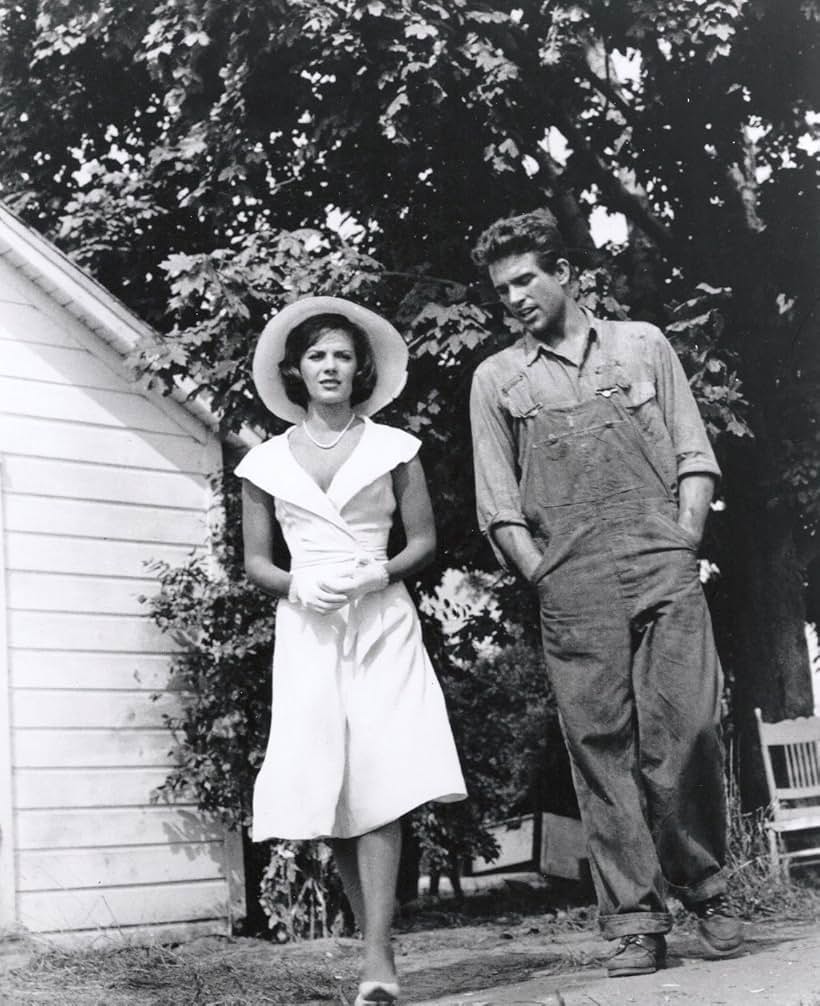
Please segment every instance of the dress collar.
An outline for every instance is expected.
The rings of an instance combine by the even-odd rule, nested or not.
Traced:
[[[252,449],[237,469],[238,475],[248,478],[270,495],[313,513],[351,534],[351,530],[341,511],[363,489],[413,455],[417,449],[417,441],[401,431],[376,423],[364,416],[365,429],[361,439],[349,457],[338,470],[325,492],[296,460],[291,450],[287,431]],[[407,441],[412,441],[413,447],[409,450]]]

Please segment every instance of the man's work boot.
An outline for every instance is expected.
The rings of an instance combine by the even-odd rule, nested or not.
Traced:
[[[720,957],[733,955],[744,943],[743,925],[732,912],[725,896],[721,894],[691,905],[691,909],[698,917],[698,934],[702,943],[710,954]]]
[[[666,959],[666,943],[663,934],[632,934],[622,937],[617,949],[607,964],[608,977],[619,977],[650,974],[664,966]]]

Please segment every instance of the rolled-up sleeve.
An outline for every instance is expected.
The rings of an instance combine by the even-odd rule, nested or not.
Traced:
[[[509,419],[499,404],[499,382],[492,368],[493,360],[487,360],[476,370],[472,383],[470,401],[470,414],[473,448],[478,525],[481,530],[486,535],[500,564],[507,568],[506,560],[493,539],[492,529],[503,524],[518,524],[526,527],[527,523],[522,511],[519,488],[515,439]]]
[[[655,329],[655,371],[658,400],[671,438],[676,458],[678,479],[687,474],[700,473],[712,474],[718,479],[721,474],[701,416],[682,365],[670,343],[661,331]]]

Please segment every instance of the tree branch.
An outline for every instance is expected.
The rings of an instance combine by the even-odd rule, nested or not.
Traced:
[[[587,141],[561,109],[556,106],[555,115],[558,126],[570,142],[576,155],[586,166],[605,198],[609,207],[624,213],[635,225],[654,241],[664,253],[680,256],[684,251],[678,244],[669,228],[650,212],[638,196],[629,191],[603,160],[591,147]]]
[[[586,215],[583,212],[574,193],[563,183],[553,160],[542,148],[536,147],[534,156],[553,191],[557,214],[561,226],[561,230],[569,246],[580,249],[593,250],[595,245],[591,235]]]
[[[616,107],[628,124],[635,124],[635,116],[634,111],[612,84],[609,74],[609,58],[607,52],[603,57],[607,73],[606,79],[602,79],[590,64],[590,58],[584,63],[580,63],[580,70],[585,79],[603,96],[607,103]],[[593,48],[587,51],[596,54]]]
[[[727,167],[726,174],[735,196],[739,197],[740,204],[747,228],[752,231],[758,233],[762,232],[766,226],[757,213],[758,195],[758,188],[756,176],[756,145],[747,132],[744,136],[744,162],[742,166],[735,162]]]

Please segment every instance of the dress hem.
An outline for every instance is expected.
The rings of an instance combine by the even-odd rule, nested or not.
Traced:
[[[266,834],[258,837],[252,827],[251,831],[251,840],[256,843],[272,840],[291,841],[305,841],[355,838],[376,830],[408,814],[419,807],[427,803],[450,803],[459,802],[467,799],[467,792],[459,790],[433,797],[425,797],[415,802],[411,802],[405,809],[353,831],[324,832],[291,834],[272,832],[266,829]]]

